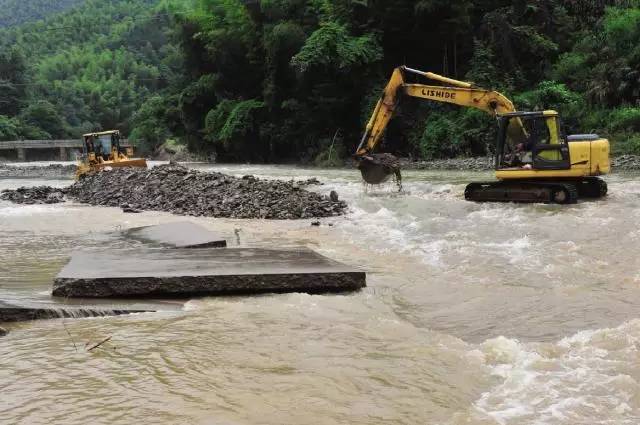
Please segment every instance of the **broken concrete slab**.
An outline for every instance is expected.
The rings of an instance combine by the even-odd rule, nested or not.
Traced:
[[[145,242],[151,242],[173,247],[178,248],[182,248],[227,247],[226,240],[202,226],[193,223],[188,221],[169,223],[135,228],[124,231],[124,236]]]
[[[76,252],[54,281],[53,296],[76,297],[185,297],[196,295],[222,295],[295,292],[321,293],[353,291],[366,287],[366,276],[364,272],[334,261],[308,249],[286,250],[249,248],[217,249],[180,249],[170,250],[145,248],[88,252]]]
[[[4,302],[0,301],[0,323],[17,322],[45,319],[68,318],[96,317],[107,316],[114,316],[127,314],[153,311],[154,310],[124,309],[120,308],[112,309],[96,307],[63,306],[18,304]]]

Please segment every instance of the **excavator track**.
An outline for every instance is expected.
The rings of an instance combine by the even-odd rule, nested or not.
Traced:
[[[470,201],[479,202],[501,202],[563,204],[573,204],[577,202],[579,196],[576,184],[572,182],[555,182],[525,181],[500,181],[496,182],[475,182],[468,185],[465,190],[465,199]]]
[[[579,198],[601,198],[607,195],[608,187],[605,181],[597,177],[587,177],[576,182],[576,187],[578,191]]]

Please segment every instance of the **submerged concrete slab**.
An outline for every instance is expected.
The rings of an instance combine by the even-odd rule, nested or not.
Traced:
[[[152,242],[177,248],[227,247],[226,240],[215,234],[204,227],[187,221],[178,222],[135,228],[127,230],[123,233],[128,237],[145,242]]]
[[[0,323],[17,322],[44,319],[67,318],[97,317],[106,316],[112,316],[144,312],[149,312],[154,310],[124,309],[112,309],[96,307],[62,306],[55,306],[48,305],[42,306],[19,303],[17,304],[4,302],[0,301]]]
[[[288,250],[275,250],[251,248],[217,249],[181,249],[169,250],[144,248],[140,249],[112,250],[96,252],[76,252],[54,281],[52,295],[68,297],[128,297],[157,296],[168,297],[202,295],[218,295],[297,292],[318,293],[354,291],[366,286],[366,273],[329,259],[308,249]]]

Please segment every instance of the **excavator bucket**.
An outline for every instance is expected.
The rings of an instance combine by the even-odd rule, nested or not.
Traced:
[[[385,153],[381,154],[372,154],[363,156],[358,158],[358,167],[361,173],[363,179],[366,183],[376,185],[381,184],[389,180],[390,177],[394,176],[397,183],[400,185],[402,179],[400,169],[400,164],[398,158],[390,154]]]

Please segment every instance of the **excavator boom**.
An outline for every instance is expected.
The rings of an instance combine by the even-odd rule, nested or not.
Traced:
[[[448,103],[466,107],[472,107],[486,112],[492,115],[514,112],[515,108],[512,102],[503,95],[498,92],[481,89],[453,87],[447,87],[433,86],[418,84],[407,84],[402,87],[406,95],[435,101]]]
[[[355,158],[360,161],[358,166],[362,173],[363,178],[367,183],[376,184],[386,181],[383,176],[395,175],[399,179],[400,173],[396,161],[390,160],[391,156],[377,157],[372,156],[374,150],[381,140],[385,130],[396,112],[402,97],[407,96],[479,109],[494,116],[516,111],[511,101],[499,92],[473,87],[472,83],[460,81],[429,72],[425,72],[402,66],[395,69],[381,96],[367,125],[364,134],[356,151]],[[407,84],[405,76],[408,72],[433,80],[449,85],[441,86],[419,84]],[[526,133],[521,123],[509,129],[510,134],[519,139],[526,137]]]

